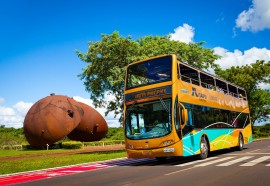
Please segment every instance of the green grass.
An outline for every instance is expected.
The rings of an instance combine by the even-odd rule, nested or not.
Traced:
[[[126,152],[124,151],[117,151],[113,152],[109,152],[91,153],[76,154],[70,155],[52,156],[44,157],[46,155],[42,156],[33,158],[34,157],[27,157],[9,160],[1,160],[0,167],[0,175],[3,174],[7,174],[26,171],[36,170],[55,167],[62,166],[77,164],[86,163],[111,159],[126,157]],[[21,151],[13,152],[16,150],[6,150],[2,151],[1,149],[0,153],[3,158],[4,154],[11,153],[6,156],[15,156],[29,154],[38,154],[51,153],[53,152],[47,151],[43,152],[39,151]]]
[[[22,150],[24,151],[18,150],[0,150],[0,158],[3,157],[8,157],[24,155],[35,155],[50,154],[66,152],[72,152],[75,150],[61,149],[54,149],[52,150]]]

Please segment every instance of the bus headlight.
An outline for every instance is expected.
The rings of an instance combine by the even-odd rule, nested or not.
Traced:
[[[127,144],[127,149],[133,149],[134,148],[133,145],[129,144]]]
[[[167,141],[163,141],[162,144],[164,146],[168,146],[172,144],[174,142],[171,140],[165,140]]]

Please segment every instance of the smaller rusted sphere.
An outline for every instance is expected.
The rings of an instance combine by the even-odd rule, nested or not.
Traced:
[[[80,123],[79,124],[68,136],[71,140],[75,140],[84,142],[97,141],[102,140],[100,139],[104,138],[108,131],[108,127],[107,123],[101,114],[93,108],[88,105],[84,104],[85,103],[78,102],[83,110],[84,111],[84,115]]]
[[[36,147],[43,147],[49,144],[49,145],[60,140],[68,135],[73,129],[77,127],[83,116],[83,110],[78,102],[66,96],[58,95],[51,94],[51,96],[46,97],[38,101],[31,107],[26,116],[24,122],[24,132],[27,140],[31,146]]]

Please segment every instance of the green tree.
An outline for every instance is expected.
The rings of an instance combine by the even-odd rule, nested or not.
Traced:
[[[250,92],[249,99],[249,103],[251,115],[252,123],[253,123],[256,121],[266,121],[269,119],[270,113],[270,94],[269,90],[264,90],[258,89],[260,90],[255,90]]]
[[[0,128],[0,146],[3,145],[16,145],[20,144],[26,140],[23,133],[23,128],[16,129],[12,127],[7,127],[6,129],[5,125],[1,125]]]
[[[245,88],[247,93],[249,104],[251,115],[251,120],[253,124],[256,121],[263,121],[269,118],[270,112],[270,92],[266,90],[262,90],[259,86],[260,83],[264,83],[269,84],[270,82],[270,61],[266,62],[262,60],[259,60],[254,63],[250,65],[240,66],[234,67],[224,70],[217,68],[215,71],[217,75],[227,80]]]
[[[126,66],[132,62],[154,56],[164,54],[176,54],[178,59],[189,63],[198,68],[207,69],[210,67],[215,69],[217,66],[214,62],[219,56],[215,55],[212,50],[202,47],[203,42],[186,44],[178,41],[173,41],[167,36],[148,36],[142,37],[136,40],[132,40],[131,36],[121,37],[117,31],[109,35],[103,33],[101,40],[96,42],[89,42],[88,52],[84,53],[77,51],[78,56],[81,60],[86,62],[88,65],[79,76],[84,82],[86,89],[90,94],[90,99],[93,100],[95,107],[107,107],[106,116],[109,112],[113,111],[116,115],[122,113],[123,105],[124,79]],[[106,102],[104,98],[106,94],[113,95],[116,99]]]

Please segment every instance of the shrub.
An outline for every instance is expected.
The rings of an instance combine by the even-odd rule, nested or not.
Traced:
[[[31,150],[32,148],[30,144],[26,143],[22,143],[21,146],[22,144],[22,149],[25,150]]]
[[[82,142],[72,141],[66,141],[68,142],[63,142],[62,145],[63,148],[66,149],[79,149],[83,148],[83,143]]]

